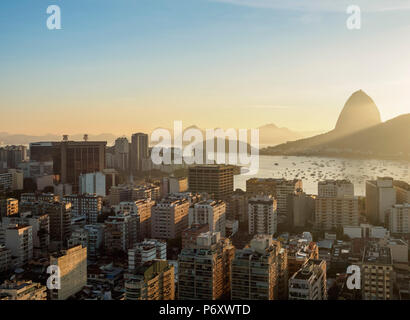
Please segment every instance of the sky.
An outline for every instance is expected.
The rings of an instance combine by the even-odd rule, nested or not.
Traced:
[[[195,125],[204,128],[255,128],[269,123],[299,131],[325,131],[333,128],[346,100],[355,91],[361,89],[371,96],[379,107],[383,121],[410,112],[410,0],[303,0],[44,0],[3,0],[0,4],[0,132],[31,134],[113,133],[119,135],[151,130],[158,127],[171,128],[174,120],[182,120],[184,127]],[[361,7],[362,25],[360,30],[348,30],[346,9],[351,3]],[[47,30],[47,6],[56,4],[61,8],[62,30]]]

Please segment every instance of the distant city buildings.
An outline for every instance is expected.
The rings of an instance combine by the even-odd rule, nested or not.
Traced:
[[[30,143],[30,159],[41,162],[48,161],[53,161],[53,168],[54,174],[58,175],[60,183],[65,184],[67,183],[72,185],[74,193],[79,191],[79,178],[81,174],[98,172],[102,172],[105,168],[105,156],[106,142],[88,141],[86,137],[84,141],[69,141],[67,135],[62,142],[46,142]]]
[[[27,147],[22,145],[16,146],[17,145],[12,145],[10,146],[0,147],[0,170],[3,169],[14,169],[18,168],[18,164],[21,162],[25,161],[28,159],[27,152]]]
[[[143,161],[149,157],[148,147],[149,149],[149,139],[147,134],[141,133],[134,133],[131,138],[131,142],[129,151],[130,165],[131,175],[138,175],[142,170],[142,165]]]
[[[253,178],[246,181],[246,192],[251,195],[258,195],[260,194],[273,196],[277,202],[277,207],[278,215],[287,215],[288,211],[287,207],[288,205],[288,196],[297,192],[301,192],[303,189],[303,185],[302,180],[298,179],[290,180],[283,179],[265,178],[264,179],[258,178]]]

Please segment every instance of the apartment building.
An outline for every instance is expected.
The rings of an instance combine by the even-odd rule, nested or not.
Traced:
[[[234,259],[232,263],[231,290],[231,300],[275,300],[284,295],[280,290],[283,286],[283,281],[286,277],[286,273],[284,274],[282,258],[284,253],[281,249],[279,241],[274,241],[271,235],[257,235],[251,240],[250,247],[242,250],[236,250]]]
[[[259,195],[253,197],[248,200],[248,222],[249,234],[275,234],[277,231],[277,202],[272,196],[268,195]]]
[[[71,212],[73,216],[85,216],[86,218],[87,224],[93,224],[97,223],[98,217],[102,211],[102,197],[98,195],[90,194],[74,194],[70,195],[63,196],[63,202],[67,203],[71,203]]]
[[[195,204],[190,209],[190,214],[193,220],[193,224],[209,224],[209,231],[214,232],[220,232],[221,237],[225,237],[226,213],[226,203],[221,200],[205,200],[207,201],[202,201]]]
[[[246,181],[246,192],[250,195],[258,195],[260,194],[273,196],[277,201],[277,210],[279,215],[286,215],[288,211],[287,206],[288,208],[288,195],[300,192],[303,190],[303,185],[302,180],[298,179],[291,180],[270,178],[260,179],[262,178],[253,178]]]
[[[394,277],[392,256],[390,247],[383,246],[376,242],[369,242],[364,251],[361,264],[361,276],[362,282],[361,286],[362,292],[362,298],[365,300],[393,300],[393,293]]]
[[[326,266],[326,261],[322,260],[317,260],[311,259],[306,261],[300,270],[295,273],[289,280],[289,300],[327,300]]]
[[[196,193],[207,193],[212,199],[222,200],[226,199],[233,193],[234,181],[234,170],[233,166],[225,165],[195,165],[189,167],[188,178],[189,191]]]
[[[11,225],[3,226],[4,230],[5,247],[10,250],[13,257],[16,257],[16,266],[20,267],[28,263],[33,257],[33,240],[32,227],[28,225],[14,224],[16,225]]]
[[[395,234],[406,235],[410,234],[410,206],[409,202],[404,204],[398,204],[393,206],[389,211],[388,216],[388,220],[389,230],[391,234]]]
[[[18,215],[19,209],[19,202],[17,199],[11,198],[7,198],[9,199],[0,199],[0,217],[3,217],[14,216]]]
[[[393,178],[385,177],[378,177],[377,180],[371,181],[366,181],[366,215],[369,220],[371,224],[382,224],[386,223],[386,216],[391,207],[396,204],[397,198],[396,189],[393,185]]]
[[[157,239],[174,239],[181,236],[183,230],[187,229],[188,225],[189,204],[188,200],[184,199],[180,200],[174,200],[170,198],[165,198],[152,207],[151,223],[152,223],[151,233],[151,237]]]
[[[181,300],[208,300],[227,299],[230,297],[231,265],[234,255],[235,249],[229,239],[221,238],[220,233],[210,231],[199,235],[195,246],[183,249],[178,257],[178,298]]]
[[[87,283],[87,248],[79,245],[66,250],[63,250],[55,253],[50,256],[50,265],[58,266],[59,272],[60,289],[52,289],[50,293],[51,300],[65,300],[80,291]]]
[[[39,283],[34,283],[30,280],[25,281],[5,281],[0,287],[0,300],[47,300],[47,288]]]
[[[135,271],[138,267],[144,264],[149,261],[156,260],[154,259],[162,260],[166,260],[167,256],[167,246],[166,242],[154,239],[145,239],[144,241],[136,244],[134,248],[128,250],[128,270],[131,272]]]
[[[358,197],[332,198],[322,198],[318,197],[315,201],[315,223],[317,227],[323,230],[330,230],[342,227],[349,226],[359,226],[360,222],[359,209],[359,202]]]
[[[126,274],[125,285],[125,300],[174,300],[175,296],[174,266],[165,261],[157,260],[151,260],[140,266],[131,274]]]

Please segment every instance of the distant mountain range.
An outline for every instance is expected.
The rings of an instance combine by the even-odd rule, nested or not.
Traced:
[[[280,128],[273,124],[267,124],[259,128],[260,142],[260,146],[274,146],[285,142],[308,137],[318,133],[310,132],[299,132],[293,131],[287,128]],[[4,132],[0,132],[0,145],[27,145],[32,142],[49,141],[62,141],[62,135],[48,134],[39,136],[19,134],[11,134]],[[109,146],[114,144],[115,140],[119,137],[109,133],[95,135],[89,134],[89,141],[106,141]],[[84,134],[75,134],[69,135],[69,139],[72,140],[78,141],[83,139]],[[202,129],[195,125],[193,125],[184,129],[184,133],[188,129],[197,129],[201,131],[205,140],[205,129]],[[167,128],[163,128],[168,130],[173,134],[173,130]],[[185,142],[182,144],[186,145],[191,142]]]
[[[340,115],[334,130],[323,134],[308,138],[286,143],[261,150],[261,154],[270,155],[296,155],[319,156],[332,156],[374,158],[391,159],[401,159],[410,160],[410,114],[405,114],[398,117],[382,123],[380,119],[380,113],[375,103],[367,94],[360,90],[354,93],[347,101]]]

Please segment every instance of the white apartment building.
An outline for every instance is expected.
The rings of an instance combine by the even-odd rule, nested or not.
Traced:
[[[5,247],[11,250],[12,256],[16,257],[16,263],[18,267],[22,266],[28,263],[33,257],[33,244],[32,227],[27,225],[17,225],[13,225],[3,226],[4,230]]]
[[[98,195],[90,194],[74,194],[72,195],[67,195],[63,197],[63,202],[67,203],[71,203],[72,207],[71,208],[71,212],[73,216],[86,216],[88,224],[94,224],[98,222],[98,217],[102,211],[102,197]]]
[[[315,260],[311,259],[306,262],[299,271],[296,272],[289,280],[289,300],[327,300],[326,268],[326,261],[322,260]]]
[[[147,239],[142,242],[138,243],[133,249],[128,249],[128,268],[130,272],[134,271],[138,266],[150,261],[157,259],[162,260],[166,260],[166,242],[161,241],[153,239]]]
[[[226,214],[226,203],[221,200],[206,200],[195,204],[190,210],[190,215],[192,215],[193,223],[196,224],[209,224],[209,232],[220,232],[221,236],[225,238]]]
[[[94,195],[105,197],[106,195],[106,175],[101,172],[94,172],[96,173],[91,173],[81,174],[79,178],[79,182],[80,194],[96,194]]]
[[[249,234],[267,234],[272,235],[277,232],[277,202],[272,196],[268,195],[259,195],[253,197],[248,200],[248,214],[249,230]]]
[[[398,204],[393,206],[389,211],[389,229],[392,234],[410,234],[410,204],[406,203],[407,204]]]

